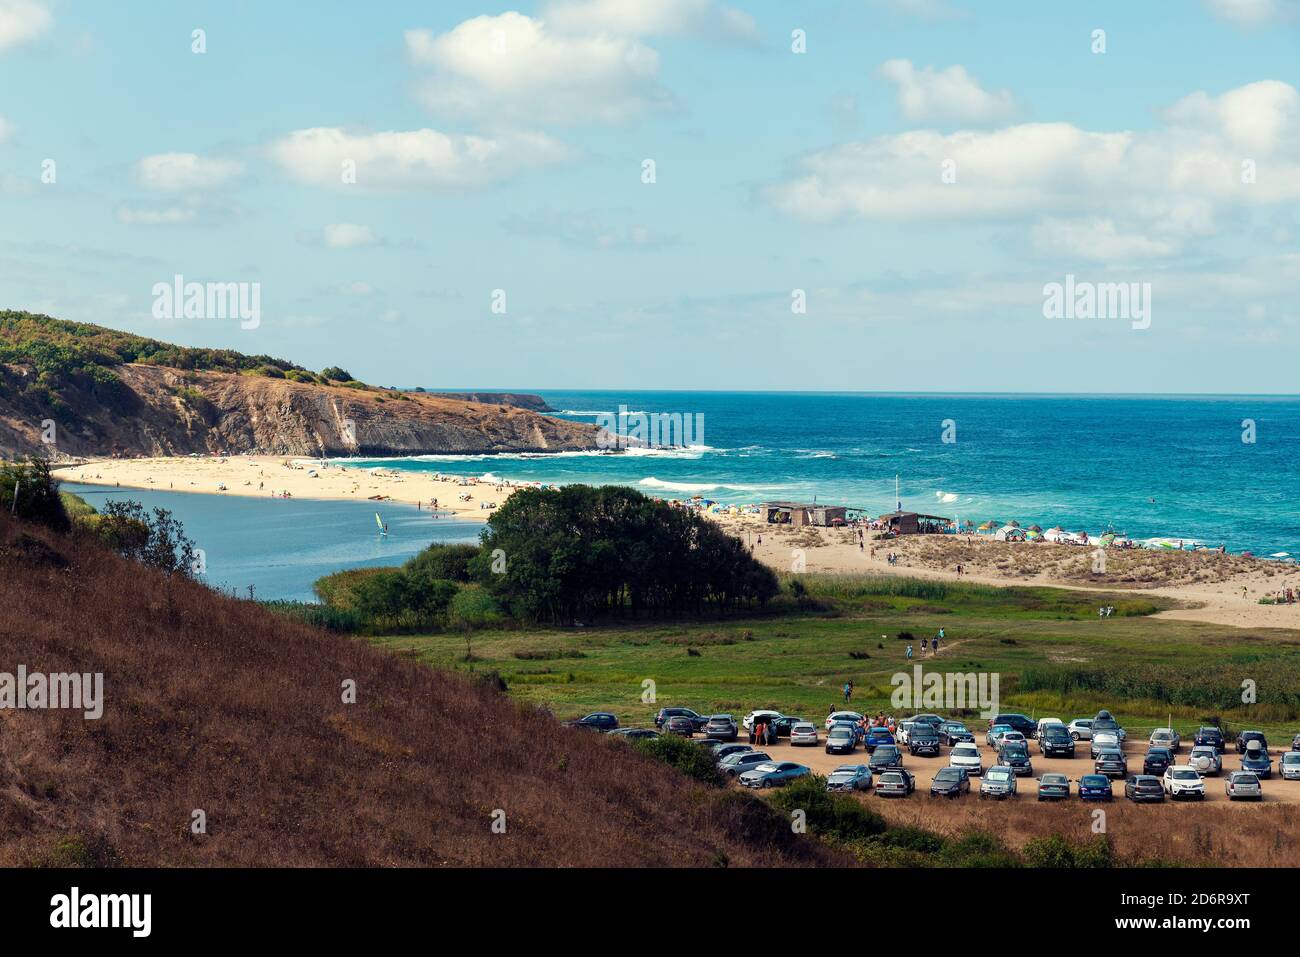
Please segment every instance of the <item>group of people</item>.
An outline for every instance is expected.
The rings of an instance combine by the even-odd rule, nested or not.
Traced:
[[[878,712],[876,716],[863,715],[856,724],[858,739],[865,738],[868,732],[873,728],[886,728],[892,735],[896,730],[896,722],[893,716]],[[845,687],[851,695],[852,683],[848,682]],[[835,713],[836,708],[832,707],[827,715]]]
[[[933,654],[937,655],[940,649],[940,641],[946,638],[944,629],[940,628],[933,639],[923,637],[921,641],[921,654],[923,658],[931,649]],[[914,656],[913,647],[909,642],[906,648],[906,658],[911,661]]]

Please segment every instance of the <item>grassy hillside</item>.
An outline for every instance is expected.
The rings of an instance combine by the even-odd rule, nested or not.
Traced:
[[[286,620],[252,603],[228,599],[181,577],[170,579],[105,551],[88,538],[59,535],[0,516],[0,576],[13,600],[0,603],[0,641],[7,670],[104,673],[104,717],[87,721],[80,711],[0,710],[0,865],[583,865],[587,866],[836,864],[847,859],[816,841],[791,834],[787,819],[752,796],[704,787],[619,741],[563,727],[487,682],[448,673]],[[206,813],[207,834],[190,831],[195,810]],[[505,810],[506,833],[492,833],[493,810]],[[355,681],[356,704],[343,704],[341,687]]]

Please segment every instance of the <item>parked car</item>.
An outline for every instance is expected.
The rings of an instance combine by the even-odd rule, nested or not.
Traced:
[[[752,711],[745,716],[742,720],[742,727],[747,731],[752,728],[756,720],[760,720],[765,723],[769,723],[774,720],[784,716],[778,711],[761,709]]]
[[[970,791],[970,778],[965,769],[949,766],[939,770],[934,776],[930,790],[931,796],[941,796],[951,798],[957,798]]]
[[[1002,737],[1006,734],[1014,730],[1010,725],[993,725],[986,731],[986,745],[995,750],[999,748]]]
[[[1074,719],[1067,725],[1067,729],[1071,736],[1075,740],[1089,740],[1091,736],[1092,719]]]
[[[975,742],[974,736],[966,727],[964,723],[957,721],[945,721],[939,725],[939,734],[943,743],[951,747],[960,742]]]
[[[707,720],[707,716],[701,715],[689,708],[681,707],[665,707],[660,709],[655,718],[655,726],[662,729],[670,717],[686,717],[691,721],[695,730],[701,729]]]
[[[1256,741],[1250,741],[1241,759],[1241,770],[1256,773],[1261,779],[1271,778],[1272,772],[1272,762],[1266,750]]]
[[[945,721],[940,715],[929,713],[923,713],[912,716],[909,720],[919,724],[927,724],[933,727],[937,731],[940,725]]]
[[[719,761],[734,753],[751,752],[755,751],[754,747],[748,744],[740,743],[735,743],[715,742],[714,753],[715,759]]]
[[[907,770],[900,768],[895,768],[882,773],[875,779],[874,788],[878,797],[906,797],[915,791],[915,777]]]
[[[1171,728],[1155,728],[1151,734],[1148,742],[1150,747],[1157,748],[1167,748],[1171,754],[1177,755],[1180,749],[1181,740],[1177,731]]]
[[[820,741],[818,727],[810,722],[801,722],[793,725],[790,731],[789,738],[791,746],[816,746]]]
[[[963,769],[973,776],[978,776],[982,774],[982,756],[977,746],[973,743],[962,743],[954,746],[949,755],[949,766]]]
[[[619,727],[619,722],[613,714],[601,712],[595,712],[587,715],[579,719],[575,719],[564,722],[566,727],[577,727],[604,732],[610,731]]]
[[[1142,773],[1146,775],[1153,775],[1158,776],[1162,775],[1166,769],[1174,763],[1173,755],[1167,747],[1151,747],[1144,757]]]
[[[832,726],[827,732],[825,743],[825,750],[827,754],[840,753],[844,754],[851,753],[856,749],[857,741],[856,731],[850,726],[843,724]]]
[[[1266,737],[1263,732],[1256,730],[1244,730],[1238,734],[1236,741],[1236,749],[1239,754],[1244,753],[1250,741],[1258,741],[1263,748],[1267,751],[1267,744]]]
[[[904,720],[898,725],[896,735],[898,744],[905,746],[909,745],[910,733],[915,726],[915,722],[910,720]]]
[[[1027,744],[1023,742],[1010,742],[1004,744],[998,755],[998,764],[1010,768],[1017,777],[1028,777],[1033,776],[1033,768]]]
[[[930,724],[914,726],[908,742],[908,748],[911,755],[939,756],[941,750],[940,743],[940,737]]]
[[[1222,769],[1222,759],[1220,755],[1220,750],[1210,743],[1209,745],[1197,745],[1192,748],[1188,761],[1189,765],[1196,769],[1202,776],[1218,775]]]
[[[1038,801],[1057,800],[1068,800],[1070,793],[1070,780],[1064,773],[1044,773],[1038,780]]]
[[[1125,797],[1135,803],[1163,803],[1165,796],[1164,788],[1160,778],[1154,775],[1146,774],[1140,774],[1128,779],[1125,784]]]
[[[1080,799],[1086,801],[1100,801],[1109,802],[1113,800],[1113,795],[1111,779],[1105,775],[1093,774],[1087,774],[1080,777],[1078,788]]]
[[[1291,747],[1291,751],[1300,751],[1300,734],[1298,734],[1293,737]]]
[[[1175,765],[1166,770],[1162,778],[1164,790],[1174,800],[1184,798],[1198,800],[1204,800],[1205,796],[1204,782],[1201,776],[1195,769],[1188,765]]]
[[[1127,734],[1119,725],[1110,712],[1103,709],[1093,719],[1091,729],[1091,756],[1095,759],[1099,750],[1103,748],[1121,748]]]
[[[895,745],[879,745],[871,754],[868,764],[875,774],[887,769],[896,769],[903,767],[903,756],[901,750]]]
[[[1094,769],[1095,773],[1104,775],[1110,778],[1118,778],[1123,779],[1127,777],[1127,762],[1124,753],[1116,748],[1108,748],[1099,752],[1096,757]]]
[[[788,738],[794,726],[801,723],[809,723],[806,719],[797,716],[783,715],[779,717],[771,719],[770,725],[777,738]]]
[[[840,765],[827,776],[826,791],[849,791],[866,790],[871,787],[873,778],[872,771],[867,765],[860,764]]]
[[[1220,753],[1226,750],[1226,741],[1220,728],[1211,726],[1202,726],[1197,729],[1193,742],[1194,747],[1208,746],[1213,747]]]
[[[1263,795],[1262,786],[1259,778],[1255,773],[1248,771],[1236,771],[1229,774],[1225,780],[1225,790],[1229,800],[1245,799],[1262,800]]]
[[[1279,773],[1284,780],[1300,780],[1300,751],[1295,750],[1282,753],[1279,762]]]
[[[1047,757],[1062,756],[1073,758],[1076,752],[1075,740],[1067,730],[1064,724],[1058,723],[1045,726],[1038,736],[1038,744],[1041,754]]]
[[[667,718],[663,726],[665,732],[685,737],[693,737],[698,728],[691,717],[684,715],[675,715]]]
[[[870,752],[874,751],[880,745],[895,745],[895,738],[886,728],[880,727],[876,727],[868,730],[863,741],[864,747]]]
[[[611,737],[623,738],[632,740],[648,738],[654,738],[661,737],[661,733],[655,729],[633,728],[619,728],[613,730],[609,733]]]
[[[995,798],[999,799],[1014,797],[1017,792],[1017,778],[1010,768],[996,765],[989,768],[987,772],[982,776],[979,793],[979,798]]]
[[[863,715],[853,711],[837,711],[831,713],[826,719],[825,726],[828,731],[836,722],[846,722],[856,726],[863,720]]]
[[[717,765],[719,771],[726,777],[735,777],[762,764],[772,762],[773,758],[765,752],[759,751],[747,751],[734,753],[720,760]]]
[[[703,731],[706,737],[718,740],[733,741],[738,737],[738,729],[734,718],[729,714],[718,714],[710,717],[704,726]]]
[[[792,762],[770,762],[761,764],[739,775],[739,783],[750,788],[769,788],[783,785],[812,773],[809,767]]]
[[[1060,718],[1042,718],[1038,720],[1034,737],[1040,737],[1047,726],[1059,725],[1064,728],[1065,724]]]
[[[1020,733],[1027,739],[1035,735],[1038,728],[1037,722],[1025,715],[1016,713],[996,715],[990,722],[990,728],[997,725],[1005,725]]]

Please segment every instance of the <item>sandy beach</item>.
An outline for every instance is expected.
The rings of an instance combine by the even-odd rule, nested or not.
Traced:
[[[486,520],[514,490],[513,485],[484,483],[474,478],[444,474],[404,472],[383,468],[369,469],[296,457],[252,456],[202,457],[177,457],[97,460],[56,470],[55,475],[62,481],[130,488],[255,497],[285,497],[359,501],[364,500],[387,501],[433,508],[458,518]]]
[[[1105,575],[1092,572],[1092,549],[1068,545],[996,542],[981,536],[921,535],[859,544],[856,529],[792,528],[764,524],[750,514],[708,515],[751,547],[755,557],[779,571],[791,571],[798,560],[807,573],[851,574],[868,572],[957,581],[956,564],[964,566],[960,580],[993,585],[1045,585],[1113,591],[1121,589],[1176,599],[1182,606],[1155,616],[1246,628],[1300,628],[1300,600],[1295,604],[1259,604],[1259,600],[1290,587],[1300,596],[1300,566],[1227,554],[1148,550],[1110,550]],[[389,501],[431,507],[459,518],[486,520],[521,483],[484,483],[475,477],[364,468],[295,457],[265,456],[193,457],[96,460],[56,470],[61,480],[111,486],[222,495]],[[899,557],[892,566],[886,558],[891,551]]]

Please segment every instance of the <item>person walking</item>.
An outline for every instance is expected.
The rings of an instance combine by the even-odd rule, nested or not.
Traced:
[[[913,659],[913,648],[911,644],[908,644],[906,650],[906,657],[909,661]]]
[[[922,653],[922,657],[925,657],[928,647],[928,638],[924,637],[923,636],[921,649]]]

